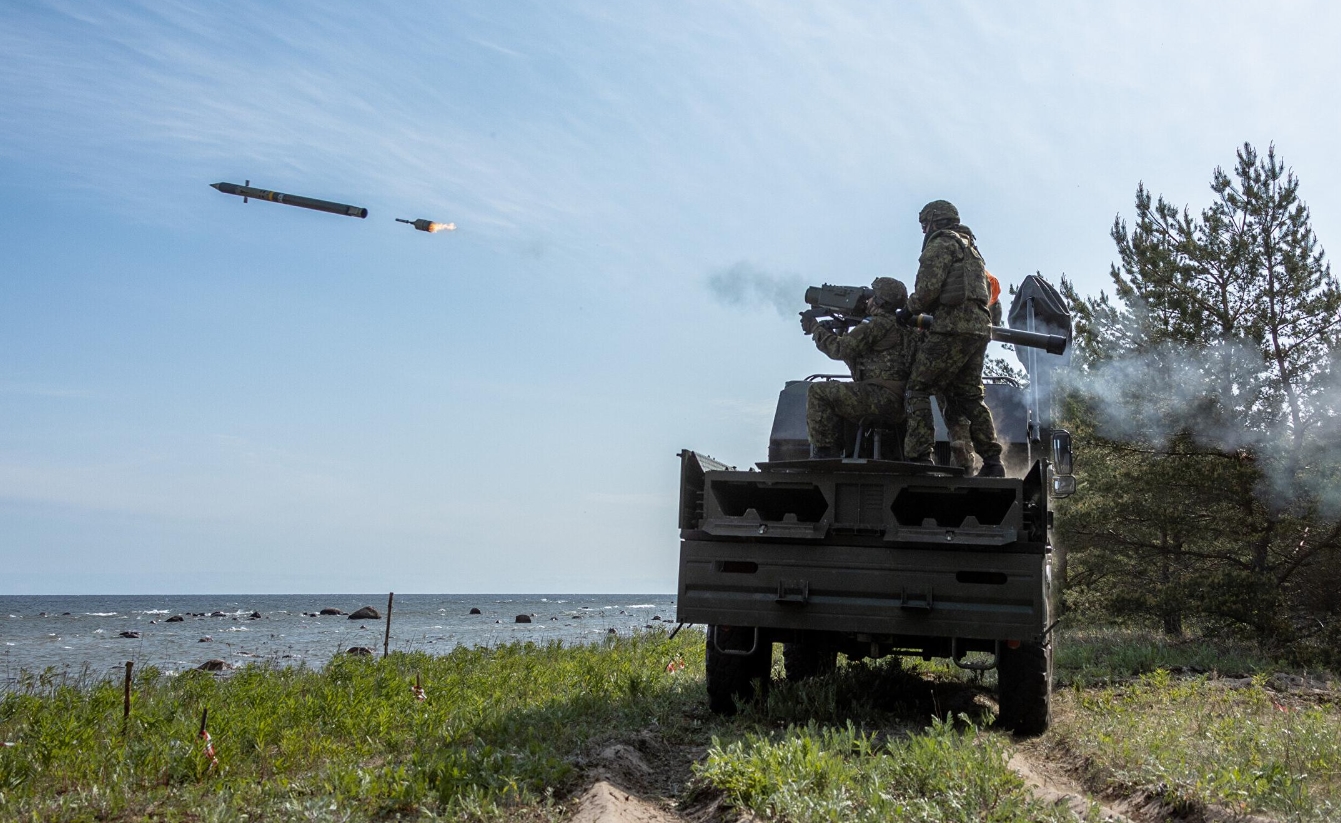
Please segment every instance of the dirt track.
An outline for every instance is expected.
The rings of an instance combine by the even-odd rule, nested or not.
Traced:
[[[755,820],[754,816],[725,807],[720,796],[703,796],[682,806],[677,798],[688,783],[693,761],[686,750],[678,753],[683,759],[673,764],[663,761],[660,766],[671,771],[656,772],[634,745],[615,744],[600,752],[601,763],[592,773],[595,782],[573,802],[572,823],[738,823]],[[1187,823],[1275,823],[1269,818],[1236,814],[1213,808],[1176,811],[1149,795],[1109,798],[1091,795],[1071,774],[1073,766],[1044,759],[1041,748],[1027,743],[1015,745],[1009,764],[1036,798],[1050,804],[1064,804],[1080,820],[1087,820],[1091,808],[1096,808],[1103,823],[1165,823],[1172,820]],[[665,792],[673,784],[681,791]]]
[[[692,789],[692,766],[706,755],[705,747],[669,744],[655,728],[640,731],[619,742],[609,742],[580,764],[591,785],[571,802],[573,823],[735,823],[756,819],[726,806],[718,793]],[[1237,814],[1211,807],[1174,809],[1158,797],[1142,792],[1125,795],[1108,788],[1098,795],[1086,787],[1082,764],[1068,761],[1067,751],[1043,741],[1012,741],[1009,767],[1018,774],[1035,797],[1050,804],[1064,804],[1082,821],[1095,809],[1104,823],[1229,823],[1274,823],[1270,818]],[[927,684],[916,702],[931,716],[990,706],[992,697],[984,690],[962,684]],[[908,727],[888,730],[892,734],[905,732],[927,718],[910,718]]]

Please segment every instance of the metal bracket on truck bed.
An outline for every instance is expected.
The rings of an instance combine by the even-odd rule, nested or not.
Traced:
[[[712,626],[712,640],[714,648],[719,652],[726,655],[741,656],[747,656],[752,655],[758,650],[760,639],[760,630],[757,626],[753,628],[753,642],[749,650],[729,649],[723,648],[720,644],[718,637],[718,632],[721,626]]]
[[[903,610],[929,612],[933,609],[934,603],[934,592],[930,589],[923,595],[914,595],[910,598],[905,587],[901,592],[899,606]]]
[[[779,580],[775,602],[780,604],[797,605],[805,605],[809,599],[809,583],[805,580]]]
[[[951,637],[951,659],[958,668],[975,671],[985,671],[997,668],[999,664],[1001,641],[994,642],[995,650],[990,661],[985,663],[964,662],[958,650],[958,643],[961,638]]]

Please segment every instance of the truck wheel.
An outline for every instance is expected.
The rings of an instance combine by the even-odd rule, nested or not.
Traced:
[[[1050,701],[1052,682],[1052,647],[1023,642],[1017,649],[1002,647],[998,664],[998,700],[1000,709],[997,723],[1023,737],[1042,735],[1050,726]]]
[[[814,640],[808,640],[783,644],[783,659],[786,679],[790,682],[795,682],[832,673],[836,669],[838,651],[832,644]]]
[[[755,698],[755,680],[759,681],[762,693],[766,695],[771,669],[772,644],[760,637],[759,648],[751,655],[726,654],[716,648],[713,639],[716,627],[708,625],[706,647],[706,682],[710,709],[713,713],[730,716],[737,713],[737,701],[748,702]],[[747,650],[753,641],[753,627],[721,627],[718,640],[723,648]]]

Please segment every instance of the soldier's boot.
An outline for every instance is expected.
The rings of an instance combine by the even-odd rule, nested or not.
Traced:
[[[955,439],[950,442],[951,465],[963,468],[966,472],[972,469],[974,464],[974,452],[970,441],[966,439]]]
[[[812,444],[810,445],[810,459],[834,459],[843,457],[842,447]]]
[[[1003,478],[1006,476],[1004,467],[999,458],[989,458],[983,460],[983,464],[976,476],[980,477],[995,478]]]

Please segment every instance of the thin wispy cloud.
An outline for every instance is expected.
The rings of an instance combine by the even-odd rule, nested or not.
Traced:
[[[468,108],[452,98],[470,78],[436,78],[415,74],[412,60],[387,67],[377,54],[358,55],[359,45],[348,37],[350,27],[370,36],[389,33],[380,12],[329,14],[326,25],[316,25],[300,11],[272,11],[261,6],[236,6],[237,15],[211,20],[181,7],[53,7],[0,34],[0,97],[11,104],[0,108],[0,122],[13,137],[0,150],[46,164],[73,181],[112,193],[133,208],[175,216],[178,207],[162,205],[162,185],[193,174],[213,183],[208,170],[254,168],[288,181],[333,191],[337,188],[469,215],[473,225],[514,225],[519,215],[541,223],[567,215],[564,205],[522,169],[510,140],[492,141],[469,126]]]
[[[99,397],[99,393],[89,389],[36,384],[10,383],[0,383],[0,395],[6,395],[20,397],[83,400],[95,399]]]

